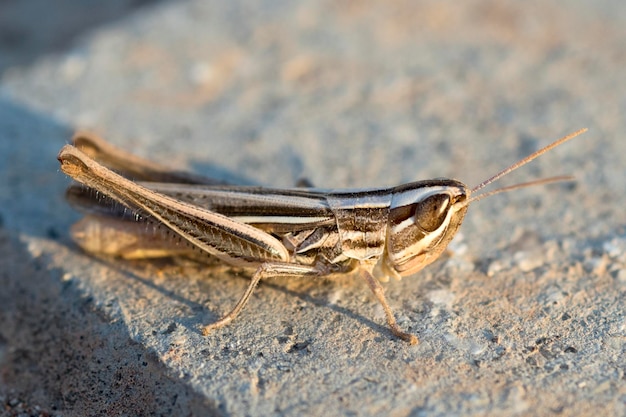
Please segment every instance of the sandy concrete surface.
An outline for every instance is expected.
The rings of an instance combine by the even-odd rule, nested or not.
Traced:
[[[498,2],[493,0],[445,1],[247,1],[113,2],[110,9],[92,11],[66,0],[57,8],[44,1],[0,1],[1,22],[0,37],[0,287],[0,414],[36,415],[419,416],[626,416],[626,321],[623,303],[626,286],[626,87],[626,4],[616,0]],[[400,325],[420,336],[421,344],[412,347],[394,338],[386,327],[383,311],[364,284],[352,276],[332,280],[278,279],[262,283],[237,321],[205,338],[198,329],[230,308],[246,286],[247,274],[180,261],[128,262],[90,257],[72,244],[67,230],[80,216],[64,203],[63,190],[70,182],[59,170],[55,156],[77,127],[91,129],[139,155],[223,179],[286,187],[303,177],[324,188],[382,186],[435,177],[454,177],[473,185],[548,142],[583,126],[590,131],[510,176],[502,184],[571,173],[578,181],[524,190],[478,202],[470,211],[450,254],[417,275],[385,286]]]

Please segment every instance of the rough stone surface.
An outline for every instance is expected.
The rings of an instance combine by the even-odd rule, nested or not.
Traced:
[[[60,415],[364,415],[415,416],[626,415],[626,321],[623,303],[626,287],[626,142],[622,137],[626,131],[626,6],[622,1],[397,1],[191,1],[151,3],[130,12],[137,2],[116,1],[88,32],[82,25],[71,37],[20,53],[13,36],[0,28],[0,49],[12,53],[0,61],[0,340],[0,396],[5,414]],[[284,187],[303,177],[322,187],[380,186],[433,177],[455,177],[473,185],[549,141],[583,126],[590,132],[539,159],[502,183],[572,173],[578,182],[529,189],[484,200],[472,207],[450,256],[413,277],[385,285],[401,326],[418,334],[422,343],[413,347],[395,339],[386,328],[383,312],[363,283],[350,276],[331,281],[280,278],[261,284],[238,321],[206,338],[197,329],[230,308],[245,287],[247,274],[181,262],[123,262],[86,256],[69,241],[68,227],[80,217],[63,202],[64,178],[54,157],[76,127],[94,129],[116,144],[143,156],[220,178]],[[39,6],[21,12],[63,19],[45,3],[23,2]],[[26,34],[32,20],[11,20]],[[19,3],[4,0],[1,11]],[[40,30],[72,25],[49,24]]]

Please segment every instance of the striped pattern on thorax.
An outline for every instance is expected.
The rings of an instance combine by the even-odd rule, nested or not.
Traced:
[[[387,221],[391,199],[391,194],[386,190],[380,192],[360,193],[332,194],[327,197],[329,205],[335,214],[342,252],[349,258],[360,260],[364,260],[383,255],[385,245],[387,229]]]

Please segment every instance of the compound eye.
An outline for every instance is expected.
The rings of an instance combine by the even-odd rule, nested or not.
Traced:
[[[421,202],[418,205],[415,212],[415,221],[425,232],[432,232],[439,228],[445,220],[450,203],[450,197],[446,194],[435,194],[425,199]]]

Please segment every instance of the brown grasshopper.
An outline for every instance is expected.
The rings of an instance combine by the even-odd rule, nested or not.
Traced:
[[[73,238],[87,251],[129,258],[167,256],[197,249],[233,266],[254,269],[250,283],[234,308],[217,321],[201,328],[204,335],[231,322],[244,308],[259,281],[268,277],[289,276],[316,277],[355,271],[362,277],[384,308],[388,324],[394,335],[412,344],[418,343],[417,337],[400,329],[385,296],[380,281],[412,275],[437,259],[452,239],[462,222],[470,203],[497,193],[534,185],[566,180],[571,177],[555,177],[507,187],[470,197],[474,193],[546,152],[586,131],[582,129],[560,139],[519,161],[471,189],[461,182],[450,179],[437,179],[414,182],[390,188],[331,190],[308,188],[283,189],[225,184],[189,173],[174,171],[126,153],[89,134],[77,134],[74,139],[75,146],[65,145],[58,155],[62,171],[88,188],[73,186],[68,189],[69,200],[92,213],[73,227]],[[164,226],[184,243],[178,243],[149,225]]]

